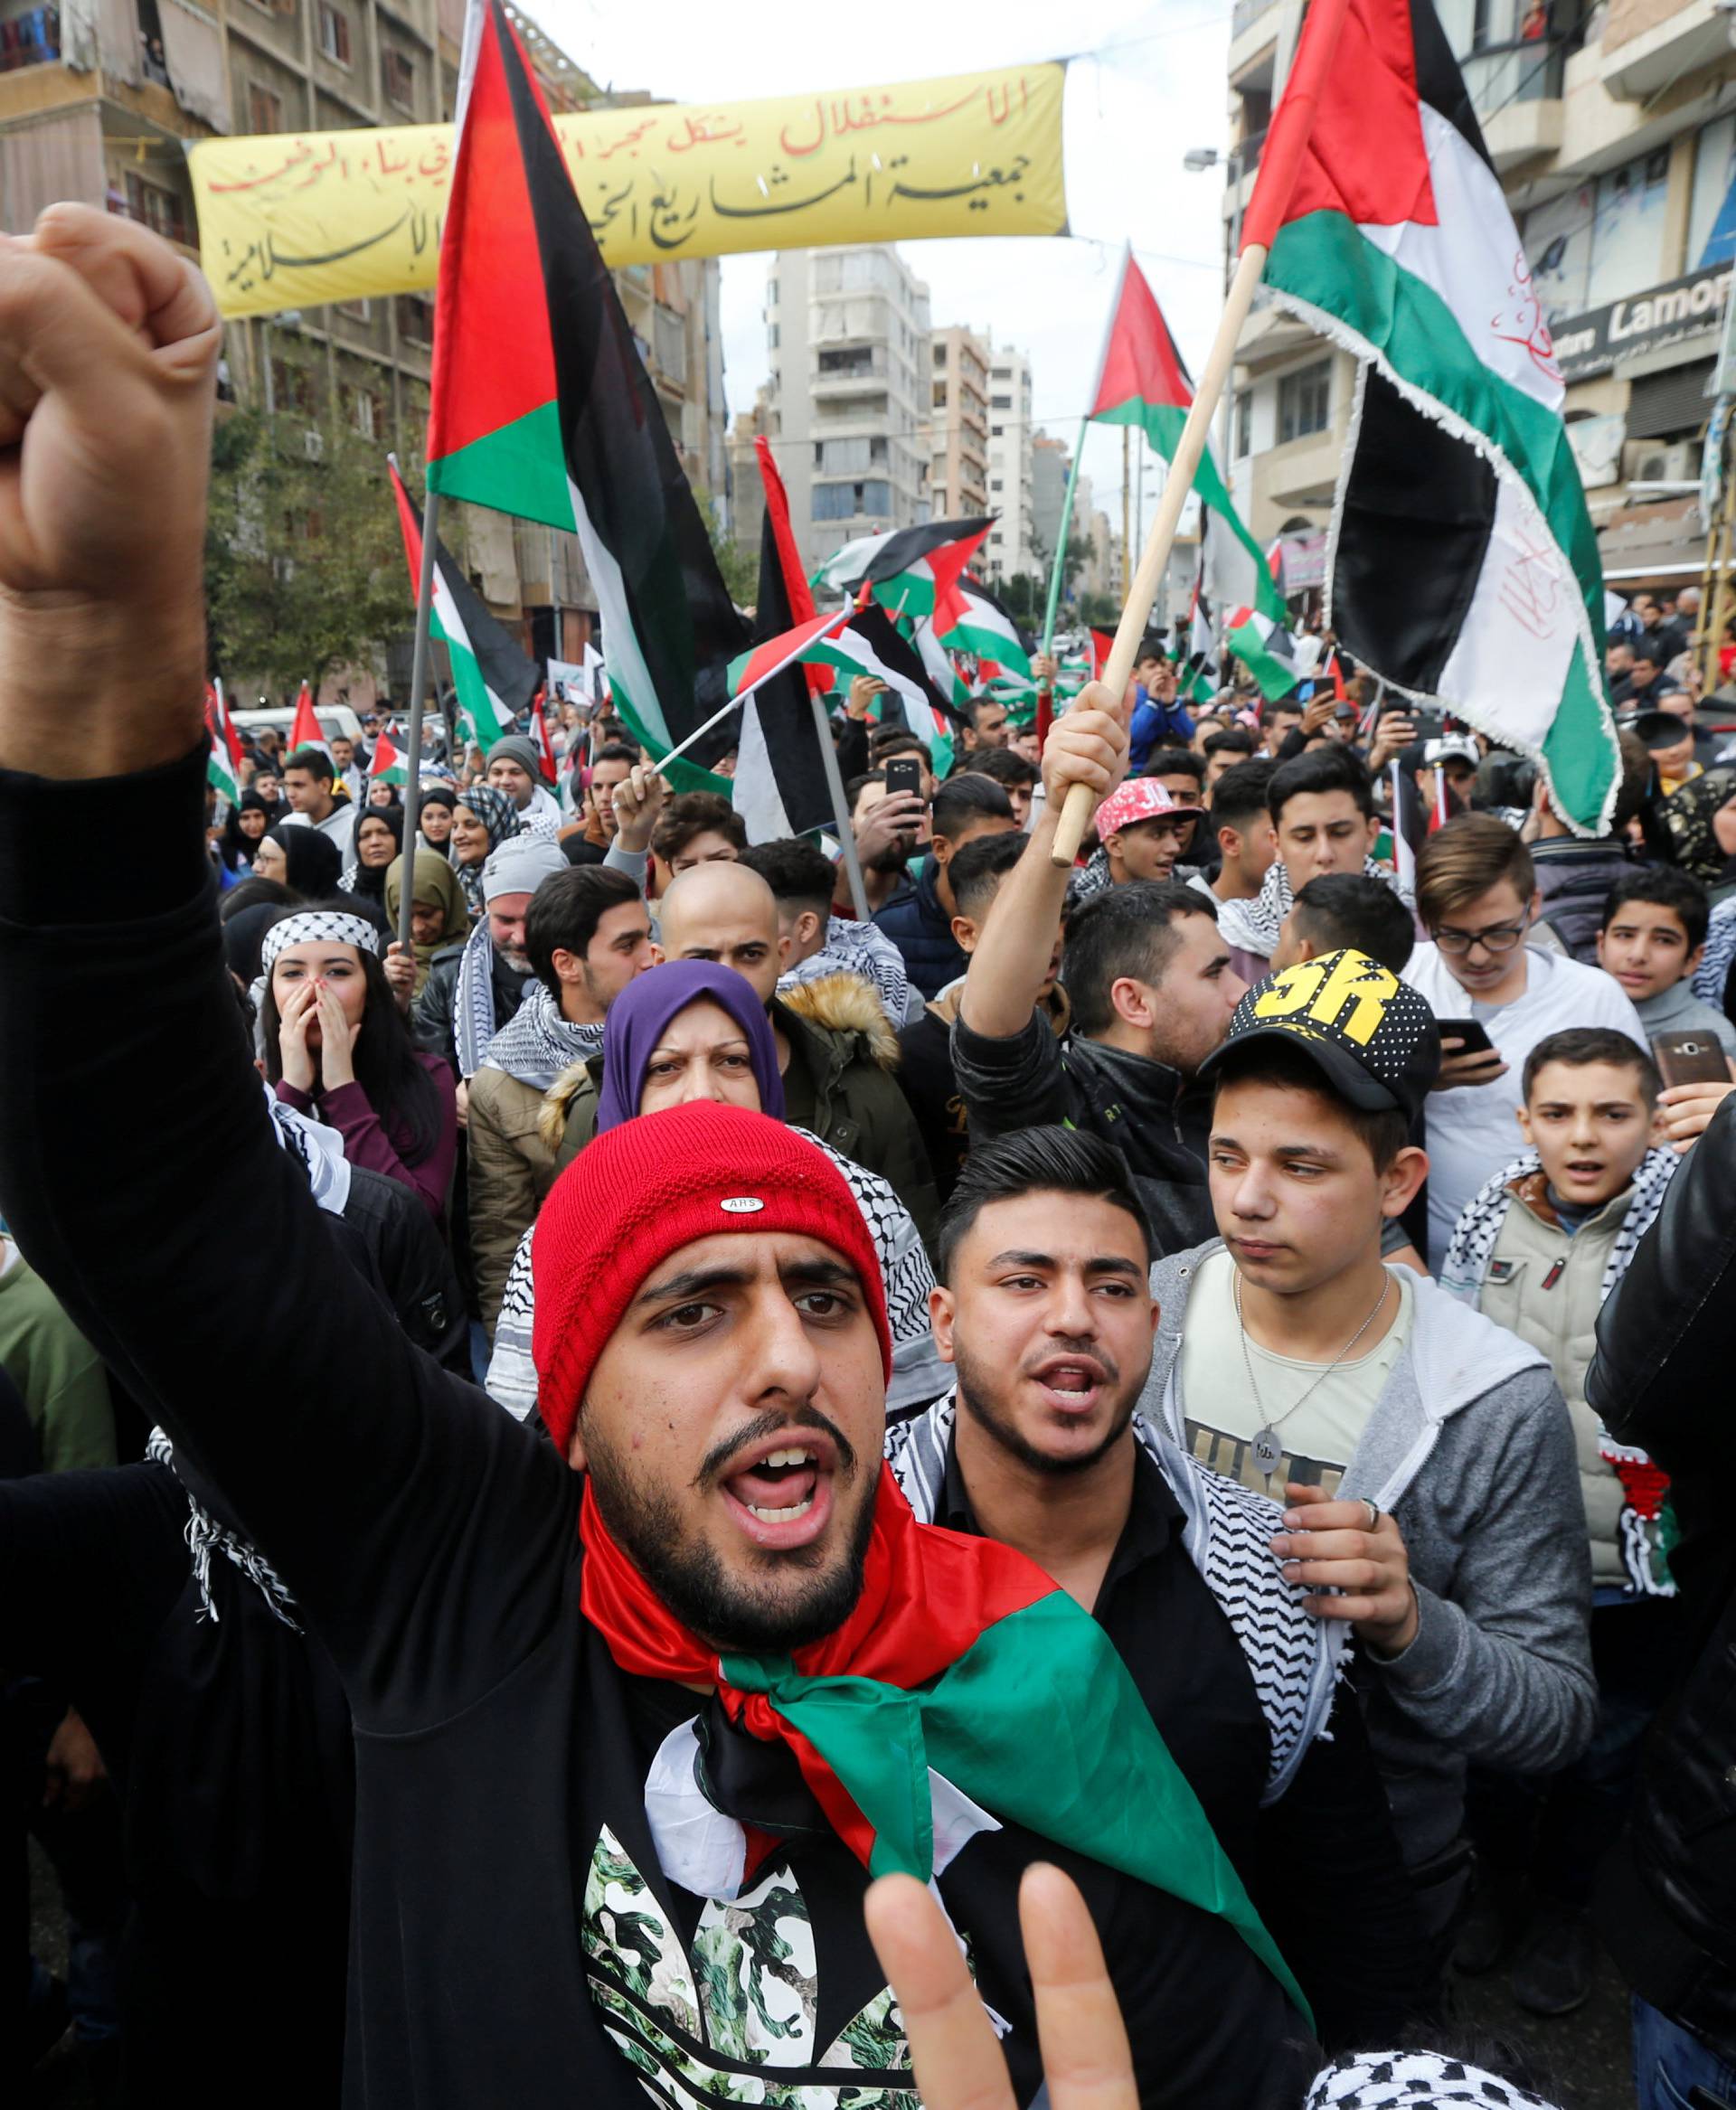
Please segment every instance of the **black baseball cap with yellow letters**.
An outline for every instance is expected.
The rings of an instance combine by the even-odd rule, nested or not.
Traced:
[[[1431,1008],[1422,995],[1392,971],[1358,949],[1342,948],[1295,965],[1250,986],[1232,1013],[1227,1037],[1200,1068],[1201,1078],[1212,1078],[1228,1060],[1259,1041],[1280,1042],[1314,1061],[1332,1091],[1359,1109],[1375,1112],[1397,1109],[1414,1118],[1420,1112],[1442,1060],[1439,1030]]]

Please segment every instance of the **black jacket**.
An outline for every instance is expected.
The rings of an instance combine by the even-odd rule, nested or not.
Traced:
[[[1598,1351],[1588,1375],[1588,1399],[1618,1441],[1645,1448],[1669,1474],[1681,1540],[1669,1558],[1692,1630],[1692,1667],[1649,1736],[1628,1824],[1605,1865],[1597,1902],[1599,1931],[1626,1978],[1652,2005],[1713,2042],[1725,2060],[1736,2061],[1736,1535],[1730,1527],[1728,1495],[1730,1375],[1736,1338],[1736,1097],[1727,1098],[1671,1183],[1660,1214],[1599,1318]]]
[[[50,783],[0,771],[0,1101],[33,1116],[0,1124],[0,1205],[77,1325],[127,1374],[290,1587],[335,1667],[354,1721],[356,1804],[344,2099],[353,2110],[473,2110],[483,2102],[527,2110],[644,2110],[645,2095],[745,2098],[774,2080],[819,2110],[909,2087],[909,2069],[871,2056],[897,2030],[861,1923],[864,1872],[801,1793],[793,1765],[776,1781],[753,1769],[769,1749],[708,1719],[710,1782],[735,1815],[792,1827],[752,1892],[723,1909],[672,1884],[659,1868],[644,1803],[648,1760],[697,1703],[684,1689],[621,1673],[581,1612],[580,1482],[552,1446],[409,1342],[322,1234],[312,1199],[259,1119],[257,1083],[222,959],[203,839],[204,743],[177,765],[121,779]],[[1039,1851],[1075,1874],[1103,1936],[1147,2107],[1232,2102],[1244,2110],[1288,2110],[1317,2065],[1317,2051],[1278,1984],[1223,1922],[1006,1826],[975,1835],[939,1879],[986,2000],[1011,2026],[1004,2045],[1021,2103],[1041,2086],[1033,2016],[1017,1936],[1017,1878]],[[114,1101],[142,1071],[153,1076],[150,1163],[136,1154],[90,1177],[88,1107]],[[142,809],[154,815],[136,859],[69,870],[61,844],[110,837]],[[237,1313],[261,1342],[242,1405],[212,1373],[230,1367]],[[101,974],[114,1030],[91,1034],[81,994]],[[265,1236],[212,1239],[241,1193]],[[758,2049],[762,2016],[781,2047]]]
[[[893,897],[872,919],[894,944],[905,961],[910,981],[926,1001],[936,997],[946,985],[966,971],[968,960],[951,932],[951,918],[936,893],[939,867],[930,854],[910,889]]]
[[[1058,1042],[1045,1015],[1035,1012],[1024,1032],[1004,1041],[981,1035],[958,1020],[952,1028],[952,1066],[967,1109],[972,1145],[1032,1125],[1061,1123],[1097,1135],[1116,1147],[1124,1158],[1151,1219],[1158,1255],[1184,1250],[1216,1236],[1205,1171],[1212,1093],[1166,1065],[1073,1034]]]
[[[429,1052],[439,1054],[457,1064],[453,1010],[458,970],[466,945],[461,940],[437,952],[429,963],[428,976],[410,1010],[410,1023],[420,1044]],[[496,1029],[503,1027],[514,1017],[533,978],[508,966],[496,949],[493,958],[492,976]]]
[[[1548,838],[1531,845],[1537,886],[1543,899],[1541,920],[1550,926],[1571,957],[1586,966],[1597,966],[1596,937],[1601,923],[1603,904],[1610,888],[1635,866],[1619,843],[1563,838]]]

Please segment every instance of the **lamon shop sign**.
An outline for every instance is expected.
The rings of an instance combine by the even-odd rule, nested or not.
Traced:
[[[1733,276],[1729,266],[1701,271],[1576,317],[1564,318],[1553,329],[1553,345],[1563,378],[1571,381],[1610,371],[1618,362],[1668,348],[1677,343],[1714,332]]]

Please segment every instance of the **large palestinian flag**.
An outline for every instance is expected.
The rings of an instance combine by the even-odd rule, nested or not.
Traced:
[[[1180,353],[1148,284],[1128,249],[1125,252],[1088,421],[1130,426],[1143,431],[1155,451],[1166,461],[1173,461],[1194,393]],[[1209,587],[1212,598],[1228,606],[1251,605],[1271,619],[1282,619],[1286,610],[1260,549],[1234,505],[1209,436],[1193,485],[1208,513],[1203,521]]]
[[[1563,429],[1563,382],[1521,242],[1430,0],[1316,0],[1306,17],[1290,79],[1269,134],[1243,227],[1243,246],[1269,246],[1264,278],[1279,302],[1359,359],[1356,397],[1332,523],[1328,617],[1354,659],[1400,691],[1429,698],[1543,763],[1564,818],[1594,833],[1611,810],[1618,775],[1616,737],[1602,683],[1603,595],[1600,564],[1577,466]]]
[[[510,730],[514,721],[531,701],[538,683],[537,667],[489,610],[444,543],[436,539],[429,635],[447,644],[463,738],[486,749]],[[422,557],[421,527],[392,457],[387,457],[413,595],[420,590]]]
[[[445,221],[439,278],[428,475],[434,490],[577,532],[601,617],[601,644],[615,703],[654,754],[665,754],[727,702],[726,667],[749,642],[749,628],[729,596],[652,384],[563,162],[542,98],[500,0],[487,0]]]

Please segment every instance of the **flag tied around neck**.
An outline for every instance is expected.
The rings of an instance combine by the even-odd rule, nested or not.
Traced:
[[[882,1463],[861,1597],[836,1632],[788,1655],[718,1657],[679,1624],[610,1535],[587,1480],[581,1511],[583,1613],[627,1673],[715,1688],[727,1719],[751,1737],[787,1745],[835,1832],[873,1876],[902,1870],[928,1882],[936,1862],[930,1768],[988,1813],[1224,1918],[1307,2017],[1307,2003],[1104,1631],[1030,1560],[1000,1542],[920,1524]],[[749,1875],[776,1843],[752,1840]]]
[[[1563,420],[1564,385],[1521,241],[1431,0],[1315,0],[1305,18],[1290,77],[1267,137],[1241,240],[1270,249],[1263,276],[1278,302],[1358,359],[1355,390],[1331,529],[1328,619],[1355,661],[1405,693],[1431,700],[1541,762],[1561,815],[1580,833],[1597,833],[1612,809],[1619,776],[1618,741],[1603,684],[1604,593],[1599,551]]]

